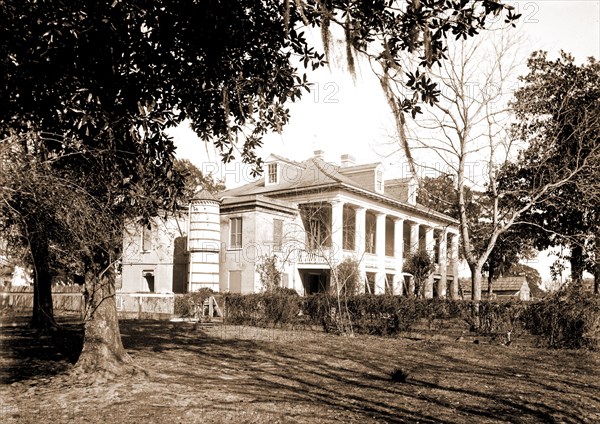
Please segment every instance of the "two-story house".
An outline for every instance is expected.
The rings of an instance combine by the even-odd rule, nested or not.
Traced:
[[[186,255],[185,271],[172,272],[172,291],[188,291],[207,286],[220,291],[249,293],[261,290],[257,267],[266,256],[276,255],[283,274],[282,285],[304,294],[326,290],[330,284],[331,269],[347,257],[357,261],[363,283],[361,287],[364,292],[404,294],[410,286],[410,275],[403,272],[403,261],[407,255],[421,248],[428,250],[435,259],[436,267],[425,288],[425,296],[458,296],[458,222],[452,218],[416,204],[417,185],[413,178],[385,180],[381,163],[355,165],[353,156],[343,154],[339,165],[325,162],[321,150],[312,157],[299,163],[273,154],[265,160],[264,178],[218,194],[217,199],[206,197],[190,204],[187,219],[182,214],[177,225],[162,223],[162,229],[156,229],[155,239],[164,238],[167,230],[177,227],[179,232],[168,237],[185,239],[188,247],[179,252]],[[140,286],[146,290],[144,271],[149,274],[151,254],[134,248],[130,253],[141,265],[137,266],[124,255],[123,266],[123,292]],[[164,255],[175,266],[182,263],[177,254],[176,242],[167,244],[174,251]],[[143,241],[143,232],[129,232],[130,236]],[[174,275],[185,276],[186,281],[175,284]],[[154,287],[161,287],[154,272]],[[129,240],[125,247],[136,245]],[[137,280],[137,284],[130,284],[129,280]],[[218,214],[218,226],[214,221]]]

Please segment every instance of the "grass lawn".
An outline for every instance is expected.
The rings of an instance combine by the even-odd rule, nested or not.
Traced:
[[[38,337],[24,326],[26,318],[4,316],[1,330],[0,423],[51,423],[170,423],[397,422],[443,423],[532,422],[556,423],[600,422],[600,353],[561,351],[497,345],[368,337],[343,337],[308,331],[290,331],[219,325],[195,328],[189,323],[149,321],[121,321],[124,345],[138,365],[147,372],[113,381],[86,384],[70,381],[64,376],[73,356],[69,337],[54,336],[59,346],[53,346],[51,338]],[[390,372],[399,367],[409,373],[405,382],[392,382]],[[65,328],[75,331],[78,327],[71,325]]]

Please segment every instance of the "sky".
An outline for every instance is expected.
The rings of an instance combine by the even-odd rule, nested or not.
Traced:
[[[312,92],[305,94],[300,102],[290,105],[291,120],[280,134],[268,134],[264,140],[264,147],[258,152],[264,159],[272,152],[294,160],[303,160],[311,156],[314,150],[325,150],[325,160],[338,163],[340,155],[349,153],[357,157],[357,163],[382,162],[387,172],[386,177],[395,177],[399,168],[397,157],[386,157],[394,127],[392,118],[378,81],[367,66],[360,66],[355,82],[344,68],[344,58],[334,52],[331,67],[320,69],[308,76],[314,83]],[[527,40],[523,48],[527,56],[533,50],[547,50],[551,58],[556,57],[561,49],[571,53],[580,64],[590,55],[600,60],[600,0],[548,0],[526,1],[508,1],[522,16],[518,25]],[[171,131],[176,143],[178,156],[189,160],[205,172],[211,172],[219,178],[224,178],[228,188],[240,185],[251,180],[249,168],[237,162],[224,165],[220,163],[215,148],[197,138],[187,123]],[[538,268],[545,280],[549,278],[548,266],[553,259],[541,256],[531,266]],[[314,43],[319,45],[320,41],[315,35]]]

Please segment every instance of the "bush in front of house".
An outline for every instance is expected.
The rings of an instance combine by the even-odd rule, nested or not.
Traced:
[[[489,301],[481,302],[479,310],[480,325],[477,330],[479,334],[488,335],[505,335],[509,333],[517,335],[525,331],[527,314],[525,313],[531,304],[518,300],[511,300],[507,301]],[[465,315],[469,322],[470,315]]]
[[[567,287],[541,300],[532,303],[526,308],[524,321],[527,329],[539,338],[543,345],[553,348],[581,349],[600,350],[600,298],[596,296],[591,296],[579,287],[574,287]]]
[[[344,299],[351,319],[354,332],[361,334],[392,336],[405,332],[414,330],[417,324],[421,322],[427,322],[430,329],[436,326],[440,326],[444,321],[457,320],[462,321],[470,312],[469,302],[440,299],[431,299],[386,295],[379,295],[361,294]],[[330,317],[335,314],[336,310],[331,310],[325,316]],[[311,310],[306,313],[311,314]]]
[[[245,295],[229,293],[225,294],[224,298],[226,321],[229,324],[263,326],[284,326],[290,324],[296,324],[302,308],[303,298],[298,295],[295,290],[284,288],[273,288],[272,290],[262,293],[247,294]]]
[[[263,326],[276,326],[309,324],[322,328],[325,332],[342,333],[348,328],[339,323],[349,324],[353,333],[386,336],[395,336],[404,332],[417,331],[426,323],[431,329],[444,331],[444,322],[451,321],[468,329],[474,322],[472,315],[473,302],[458,300],[409,298],[399,296],[362,294],[350,296],[337,296],[330,293],[320,293],[302,297],[292,291],[288,291],[279,291],[245,295],[226,294],[226,314],[228,323]],[[479,306],[479,326],[476,330],[478,334],[510,342],[510,334],[516,337],[527,332],[538,337],[542,344],[554,348],[583,348],[600,349],[600,299],[576,292],[568,293],[562,292],[535,302],[524,302],[516,300],[498,301],[480,301]]]
[[[412,324],[415,318],[413,315],[414,309],[410,310],[402,307],[405,299],[396,296],[386,295],[375,295],[364,294],[354,296],[348,299],[348,306],[353,324],[353,328],[356,333],[387,336],[395,335]]]
[[[339,333],[347,329],[341,324],[350,322],[352,331],[359,334],[393,336],[403,332],[410,331],[419,320],[426,320],[431,323],[451,319],[462,318],[471,311],[468,302],[434,299],[420,299],[397,296],[361,294],[345,296],[339,296],[329,293],[320,293],[302,297],[290,289],[280,289],[267,292],[243,295],[237,294],[226,294],[225,299],[227,323],[242,325],[271,326],[298,325],[308,324],[320,327],[326,332]]]
[[[201,314],[203,305],[208,298],[215,295],[214,291],[209,288],[202,288],[197,291],[174,296],[174,315],[186,318],[199,318],[197,315]]]

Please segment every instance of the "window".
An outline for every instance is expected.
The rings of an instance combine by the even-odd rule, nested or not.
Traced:
[[[230,244],[229,249],[240,249],[242,246],[242,217],[236,218],[230,218]]]
[[[143,283],[142,290],[144,292],[154,292],[155,290],[155,282],[154,271],[152,270],[145,270],[143,271],[142,272],[142,285]]]
[[[434,242],[435,240],[434,251],[434,263],[436,264],[440,264],[440,252],[441,236],[437,235],[439,236],[435,236]]]
[[[365,293],[368,294],[375,294],[375,288],[376,274],[374,273],[368,272],[366,273],[365,288]]]
[[[276,163],[272,163],[268,165],[268,169],[267,182],[270,184],[274,184],[278,183],[278,164]]]
[[[365,219],[365,249],[366,253],[375,254],[376,252],[376,218],[374,214],[368,211],[366,212]]]
[[[276,251],[280,251],[282,250],[283,228],[283,220],[279,219],[274,219],[273,222],[273,250]]]
[[[322,246],[322,232],[321,223],[319,219],[315,218],[310,218],[309,225],[309,237],[308,244],[310,249],[314,249],[318,247]]]
[[[152,250],[152,228],[150,223],[147,223],[149,224],[143,226],[142,231],[142,235],[141,248],[142,252],[147,252]]]
[[[395,223],[393,219],[389,217],[386,217],[385,222],[385,255],[388,257],[395,257]]]
[[[348,206],[344,204],[343,215],[343,250],[355,250],[355,236],[356,218],[356,214],[355,210]]]
[[[326,205],[300,205],[300,212],[306,235],[306,250],[312,250],[324,247],[331,247],[331,236],[330,232],[331,224],[331,208]]]

